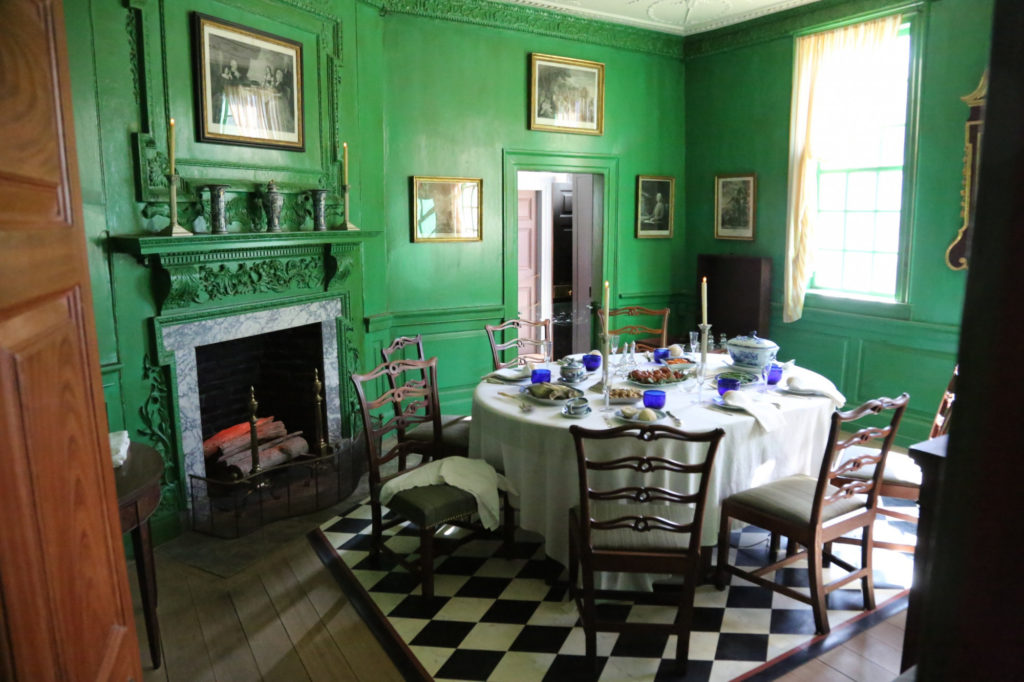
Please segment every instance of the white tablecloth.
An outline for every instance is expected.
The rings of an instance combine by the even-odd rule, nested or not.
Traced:
[[[534,404],[532,412],[521,412],[518,400],[500,394],[518,394],[522,385],[481,382],[474,392],[469,456],[484,459],[505,474],[519,491],[519,499],[513,498],[521,527],[543,535],[548,556],[567,566],[568,558],[567,511],[579,502],[575,450],[569,427],[575,423],[589,429],[603,429],[623,423],[611,417],[615,412],[604,412],[601,394],[588,389],[601,378],[599,371],[577,387],[582,388],[595,411],[581,420],[562,417],[559,408]],[[712,388],[703,389],[704,404],[698,404],[694,382],[666,387],[668,409],[682,420],[682,430],[705,431],[721,426],[725,431],[711,475],[702,540],[704,547],[717,544],[720,501],[734,493],[796,473],[817,474],[827,437],[832,406],[830,399],[823,397],[793,396],[771,390],[762,395],[756,387],[743,388],[754,398],[778,401],[786,425],[767,434],[750,415],[708,407],[707,403],[718,393]],[[727,362],[726,356],[710,355],[709,362],[711,372]],[[687,447],[699,454],[698,445],[666,444],[675,447]],[[558,365],[551,363],[553,378],[558,376]],[[810,372],[799,367],[788,372]],[[620,379],[611,385],[628,385]],[[674,425],[669,418],[663,424]]]

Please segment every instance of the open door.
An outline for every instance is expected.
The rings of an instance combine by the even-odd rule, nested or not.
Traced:
[[[0,3],[0,23],[3,27],[4,106],[0,108],[0,451],[3,473],[0,477],[0,638],[0,680],[141,680],[141,668],[123,551],[97,354],[73,132],[62,5],[60,0],[5,0]]]

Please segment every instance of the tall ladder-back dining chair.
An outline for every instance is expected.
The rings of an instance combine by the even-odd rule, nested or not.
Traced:
[[[494,369],[497,370],[508,367],[521,366],[528,362],[541,362],[549,359],[552,346],[551,325],[550,319],[535,321],[520,319],[512,319],[498,325],[485,325],[491,349]],[[513,348],[517,349],[517,357],[507,361],[502,360],[502,353]],[[515,337],[504,340],[511,333],[510,329],[515,331]]]
[[[477,513],[477,501],[472,493],[444,483],[407,488],[395,494],[386,505],[392,513],[386,521],[380,492],[387,481],[408,475],[421,467],[437,466],[443,463],[433,459],[440,447],[441,425],[436,386],[436,357],[428,360],[399,360],[382,364],[366,374],[353,373],[351,377],[358,397],[367,440],[372,531],[371,556],[378,557],[384,550],[411,573],[420,575],[423,597],[433,597],[434,534],[444,524],[464,525]],[[419,528],[418,562],[396,553],[383,542],[383,530],[407,521]],[[397,438],[400,428],[408,431],[420,426],[432,429],[433,439],[426,441]],[[502,494],[504,522],[504,543],[511,542],[513,517],[507,495]],[[386,377],[389,388],[377,398],[369,399],[366,390],[378,385]],[[413,454],[421,455],[419,461],[411,464]]]
[[[872,464],[881,472],[910,396],[905,393],[895,399],[877,398],[849,411],[833,413],[826,447],[818,476],[794,475],[729,496],[722,502],[715,583],[723,590],[729,573],[812,606],[817,633],[827,634],[829,630],[826,602],[827,594],[854,580],[860,580],[865,610],[875,609],[872,567],[873,527],[881,481],[880,473],[866,481],[847,481],[843,477],[848,471]],[[802,551],[789,551],[786,557],[754,570],[747,570],[728,563],[732,520],[750,524],[789,538],[791,548],[800,546]],[[857,529],[862,531],[861,567],[857,568],[833,555],[828,558],[848,572],[827,584],[823,583],[823,556],[827,551],[826,544]],[[806,557],[809,577],[809,594],[763,577]],[[883,427],[869,426],[858,429],[850,438],[840,441],[840,430],[844,424],[882,413],[891,413],[889,424]],[[872,441],[881,441],[880,449],[858,449],[852,457],[845,456],[850,447]]]
[[[676,669],[685,674],[693,612],[694,590],[700,575],[701,534],[710,474],[724,430],[720,429],[695,434],[660,425],[622,426],[606,430],[592,430],[573,425],[570,429],[575,444],[578,467],[579,505],[569,511],[570,564],[569,569],[570,593],[578,608],[585,633],[585,648],[589,663],[597,675],[596,631],[659,633],[677,634]],[[677,607],[677,617],[671,622],[637,622],[603,619],[594,604],[597,596],[657,602]],[[609,571],[654,574],[670,574],[685,577],[680,593],[657,591],[633,592],[594,589],[596,571]]]
[[[880,491],[880,496],[915,501],[919,500],[922,475],[921,470],[909,455],[898,452],[890,452],[886,460]],[[929,440],[946,434],[950,426],[956,394],[956,383],[958,376],[958,364],[954,369],[946,389],[940,401],[929,432]],[[882,505],[880,500],[878,514],[912,523],[917,523],[917,515],[903,512],[897,507]],[[857,470],[849,471],[841,477],[840,481],[867,480],[874,476],[874,467],[869,465]],[[915,545],[910,544],[876,540],[873,546],[881,548],[911,553],[915,551]],[[859,544],[857,538],[843,538],[836,541],[847,544]]]
[[[629,306],[609,310],[609,334],[618,334],[621,341],[636,341],[637,349],[647,351],[667,346],[667,336],[669,308],[659,309],[650,309],[638,306]],[[597,312],[599,329],[603,329],[605,311],[598,307]],[[616,317],[624,317],[629,318],[626,325],[612,330],[611,326],[620,322]],[[623,336],[640,337],[627,339]]]
[[[443,452],[437,453],[439,457],[450,455],[468,456],[469,446],[469,434],[471,426],[471,415],[454,415],[441,413],[441,420]],[[421,334],[411,337],[398,337],[387,347],[381,350],[384,363],[388,363],[395,359],[406,359],[425,360]],[[429,424],[421,424],[409,430],[399,429],[399,438],[406,438],[414,440],[427,441],[433,440],[433,431]],[[393,380],[394,376],[389,374],[388,379]]]

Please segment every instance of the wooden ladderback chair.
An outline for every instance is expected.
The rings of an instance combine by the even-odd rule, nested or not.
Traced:
[[[372,529],[371,555],[375,557],[385,550],[408,570],[421,577],[423,596],[433,596],[434,532],[441,524],[470,520],[477,511],[476,498],[471,493],[446,484],[423,485],[400,491],[389,500],[386,507],[395,514],[385,523],[380,491],[389,480],[408,475],[416,469],[440,463],[432,461],[440,448],[441,426],[436,385],[436,357],[425,360],[400,360],[382,364],[366,374],[353,373],[351,377],[358,398],[366,435]],[[383,541],[383,530],[408,520],[419,528],[419,556],[418,565],[395,553]],[[421,427],[431,429],[434,439],[426,441],[403,438],[399,434]],[[367,392],[386,378],[388,389],[376,398],[368,397]],[[510,533],[511,513],[505,495],[506,536]],[[420,460],[413,465],[411,454],[420,454]]]
[[[650,309],[638,306],[630,306],[608,310],[608,316],[609,334],[617,334],[623,342],[636,340],[637,349],[647,351],[667,346],[667,336],[669,308],[659,309]],[[605,311],[598,307],[597,312],[599,329],[603,329]],[[624,326],[611,328],[616,324],[624,321],[629,323]],[[630,319],[617,321],[616,317],[624,317]]]
[[[883,473],[880,491],[880,496],[917,502],[919,498],[922,475],[919,467],[910,456],[901,452],[890,452]],[[940,401],[929,434],[929,438],[935,438],[947,433],[950,426],[956,394],[956,383],[958,376],[958,366],[955,366],[947,387]],[[904,512],[898,507],[879,505],[878,514],[913,523],[917,522],[916,514]],[[915,545],[906,543],[875,540],[875,547],[910,553],[915,552]],[[856,471],[851,471],[845,474],[845,478],[865,480],[872,477],[875,473],[873,467],[868,466]],[[855,544],[856,540],[844,539],[838,541],[848,544]]]
[[[694,595],[701,567],[701,534],[710,474],[724,430],[690,433],[662,425],[622,426],[606,430],[592,430],[573,425],[570,429],[576,448],[580,505],[569,511],[570,549],[570,592],[577,605],[585,633],[586,653],[596,675],[596,631],[631,632],[666,632],[677,635],[676,664],[681,673],[686,671]],[[597,596],[661,602],[678,607],[677,618],[671,623],[609,621],[599,617],[594,601]],[[596,571],[613,571],[684,576],[680,592],[627,592],[594,589]]]
[[[494,369],[498,370],[503,368],[523,365],[528,362],[542,362],[549,359],[552,346],[551,323],[549,319],[534,321],[519,319],[513,319],[498,325],[485,325],[492,353]],[[513,348],[517,350],[516,358],[506,361],[502,360],[503,352]],[[513,338],[504,341],[511,329],[517,334]]]
[[[441,434],[442,450],[437,456],[457,455],[468,456],[471,421],[470,415],[455,415],[442,413],[440,417],[442,430]],[[388,363],[398,359],[425,360],[421,334],[411,337],[404,336],[396,338],[388,347],[381,350],[383,362]],[[424,423],[409,429],[402,429],[400,433],[402,438],[423,441],[433,441],[433,429]],[[388,375],[389,380],[394,380],[394,375]]]
[[[812,606],[817,633],[829,633],[826,595],[852,581],[860,580],[865,610],[875,609],[872,569],[873,527],[886,459],[910,396],[905,393],[896,399],[884,398],[869,401],[848,412],[833,412],[827,444],[817,477],[794,475],[732,495],[722,502],[717,559],[716,583],[720,590],[725,588],[727,574],[732,574]],[[728,563],[732,520],[748,523],[789,539],[791,552],[783,559],[753,570],[739,567]],[[764,577],[791,563],[804,559],[808,562],[809,595]],[[826,545],[859,528],[861,532],[861,567],[856,567],[832,555]],[[869,426],[861,428],[848,438],[839,440],[842,426],[868,415],[891,414],[889,422],[885,427]],[[849,572],[827,584],[823,583],[823,555]],[[874,466],[877,474],[866,480],[850,480],[845,474],[866,466]],[[873,441],[882,443],[878,449],[859,447]]]

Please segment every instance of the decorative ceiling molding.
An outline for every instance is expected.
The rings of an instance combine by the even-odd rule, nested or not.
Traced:
[[[381,14],[406,14],[423,16],[508,30],[513,30],[601,45],[680,59],[683,55],[683,41],[681,37],[640,27],[625,25],[548,8],[517,3],[474,0],[360,0],[364,3],[378,8]]]
[[[682,36],[687,36],[713,30],[763,17],[770,14],[814,3],[820,0],[495,0],[502,3],[528,6],[591,19],[619,24]]]

